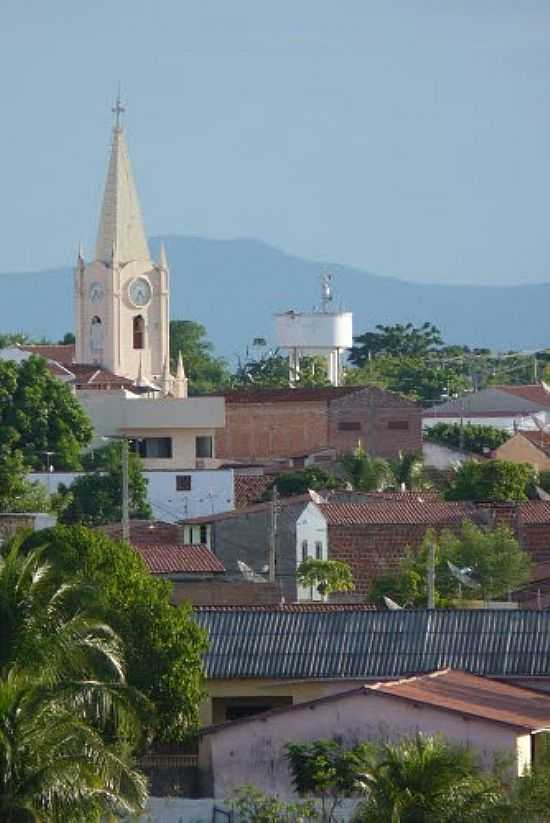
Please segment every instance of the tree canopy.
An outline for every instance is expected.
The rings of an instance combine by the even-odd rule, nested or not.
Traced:
[[[213,344],[206,338],[207,332],[204,326],[199,323],[188,320],[171,320],[170,325],[170,355],[172,371],[175,373],[179,353],[181,353],[186,374],[189,380],[189,394],[203,394],[219,390],[227,386],[229,381],[229,374],[226,362],[213,354]]]
[[[122,447],[120,442],[114,442],[83,457],[83,464],[92,470],[76,478],[70,487],[60,484],[57,501],[61,522],[68,524],[79,523],[90,526],[120,521],[122,516]],[[128,464],[129,472],[129,505],[131,518],[147,519],[152,515],[147,496],[147,482],[142,473],[142,461],[136,453],[130,452]]]
[[[373,583],[369,591],[369,598],[378,602],[385,594],[404,606],[425,607],[427,603],[427,582],[430,547],[434,549],[435,563],[435,606],[449,606],[461,596],[474,599],[485,599],[506,598],[510,591],[528,580],[531,563],[529,556],[524,552],[510,529],[505,525],[500,525],[493,529],[482,528],[465,519],[458,533],[446,529],[438,535],[432,530],[427,531],[420,550],[409,549],[396,574],[381,575]],[[449,561],[458,569],[468,569],[475,588],[462,587],[460,582],[452,573],[448,565]]]
[[[44,556],[53,566],[57,580],[76,579],[87,587],[80,601],[111,625],[120,637],[126,650],[127,674],[128,683],[147,696],[153,702],[154,710],[148,717],[148,727],[150,734],[161,740],[182,740],[194,728],[198,718],[198,705],[202,695],[202,653],[205,648],[205,635],[193,620],[189,605],[173,606],[170,601],[171,584],[151,575],[137,552],[125,542],[111,540],[101,531],[92,531],[82,526],[58,526],[27,537],[25,549],[43,545]]]
[[[83,608],[81,586],[67,578],[59,582],[52,567],[43,559],[41,549],[22,554],[19,541],[15,539],[4,548],[0,560],[0,781],[0,818],[7,823],[46,820],[56,823],[87,821],[98,823],[111,814],[137,813],[142,810],[146,797],[146,780],[132,766],[132,755],[140,734],[140,716],[147,704],[126,682],[123,650],[119,639],[110,626]]]
[[[426,429],[424,439],[454,448],[461,449],[478,454],[483,455],[496,449],[508,440],[511,435],[506,431],[493,426],[468,423],[464,424],[440,422]]]
[[[352,572],[348,563],[337,560],[327,560],[308,558],[301,562],[296,571],[296,580],[302,586],[315,588],[321,596],[327,596],[334,592],[352,592],[355,588]]]
[[[377,324],[374,332],[367,332],[354,338],[355,344],[350,352],[349,359],[352,364],[359,367],[366,365],[375,355],[384,354],[394,357],[422,356],[443,344],[440,330],[428,321],[417,328],[410,322],[406,324],[383,325]]]
[[[278,350],[257,359],[252,359],[240,364],[232,378],[232,386],[236,388],[273,388],[289,386],[291,369],[288,356],[280,354]],[[301,359],[299,372],[293,375],[293,385],[305,388],[329,386],[326,361],[320,357],[307,356]]]
[[[528,499],[535,483],[535,474],[533,468],[527,464],[521,464],[500,460],[467,460],[456,469],[450,485],[445,495],[448,500],[491,501],[524,501]]]
[[[63,383],[51,374],[44,358],[32,356],[24,362],[0,361],[0,454],[3,446],[21,453],[26,469],[40,469],[46,465],[45,451],[51,452],[51,464],[58,469],[71,470],[80,468],[80,452],[90,442],[92,435],[91,423],[82,406]]]
[[[306,494],[308,490],[334,489],[342,487],[343,483],[332,473],[318,466],[309,466],[302,470],[290,471],[279,474],[263,495],[264,499],[270,499],[272,494],[272,488],[275,486],[281,497],[288,497]]]

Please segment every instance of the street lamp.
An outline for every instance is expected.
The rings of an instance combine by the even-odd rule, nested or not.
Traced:
[[[129,507],[129,440],[135,440],[124,435],[103,435],[101,439],[106,441],[111,440],[120,441],[122,444],[122,515],[121,523],[122,531],[122,539],[129,542],[130,536]]]

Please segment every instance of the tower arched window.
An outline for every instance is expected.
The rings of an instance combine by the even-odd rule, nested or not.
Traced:
[[[145,349],[145,324],[144,319],[142,315],[137,315],[133,320],[133,349]]]
[[[97,353],[103,351],[103,334],[102,321],[98,316],[94,316],[91,321],[90,330],[90,347],[92,351]]]

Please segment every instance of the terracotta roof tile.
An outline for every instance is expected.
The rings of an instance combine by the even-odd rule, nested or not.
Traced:
[[[542,451],[546,456],[550,456],[550,433],[532,430],[520,430],[517,434],[525,438],[533,445]]]
[[[73,364],[75,353],[75,344],[61,344],[57,345],[41,344],[22,344],[18,347],[22,350],[41,356],[47,359],[53,360],[63,365],[69,366]]]
[[[130,520],[130,540],[141,545],[178,544],[181,542],[181,533],[179,527],[175,524],[162,521],[136,520]],[[110,537],[114,539],[121,539],[122,533],[122,528],[120,522],[102,525],[98,527],[98,531],[102,531]]]
[[[543,729],[550,729],[550,696],[467,673],[447,669],[432,674],[391,682],[384,682],[364,686],[366,694],[375,692],[406,700],[506,724],[532,731]]]
[[[262,612],[285,613],[332,613],[347,612],[354,613],[366,611],[377,611],[377,604],[369,603],[351,603],[345,604],[318,602],[308,602],[306,603],[290,603],[268,604],[246,605],[222,605],[202,606],[200,605],[194,606],[194,611],[203,612],[211,611],[214,612]]]
[[[459,522],[475,513],[476,509],[472,504],[460,502],[448,502],[431,498],[417,497],[410,495],[403,499],[387,499],[361,504],[329,503],[320,505],[321,510],[325,516],[329,525],[333,525],[400,524],[412,524],[441,525]]]
[[[332,401],[357,392],[367,391],[380,397],[385,395],[394,405],[397,400],[403,405],[414,407],[420,404],[394,392],[388,391],[375,386],[353,386],[306,388],[254,388],[226,391],[223,395],[227,404],[265,403],[288,402]]]
[[[522,523],[526,525],[550,525],[550,501],[536,500],[519,503],[518,506],[521,517]]]
[[[221,573],[225,571],[224,566],[206,546],[201,544],[186,545],[180,544],[147,544],[133,543],[133,547],[140,555],[152,574],[201,573]]]
[[[542,385],[536,384],[531,385],[500,385],[491,387],[535,403],[541,403],[542,406],[550,406],[550,392],[547,392]]]

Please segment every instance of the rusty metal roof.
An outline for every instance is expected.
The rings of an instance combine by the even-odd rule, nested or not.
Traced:
[[[550,696],[456,670],[446,669],[428,675],[369,685],[365,689],[393,697],[446,710],[503,723],[531,731],[550,728]]]
[[[360,607],[341,610],[282,611],[277,609],[229,609],[212,607],[196,610],[194,619],[209,632],[210,647],[205,657],[206,673],[211,678],[277,678],[288,679],[321,678],[393,678],[430,672],[447,667],[495,677],[550,676],[550,612],[514,610],[425,610],[371,611]]]

